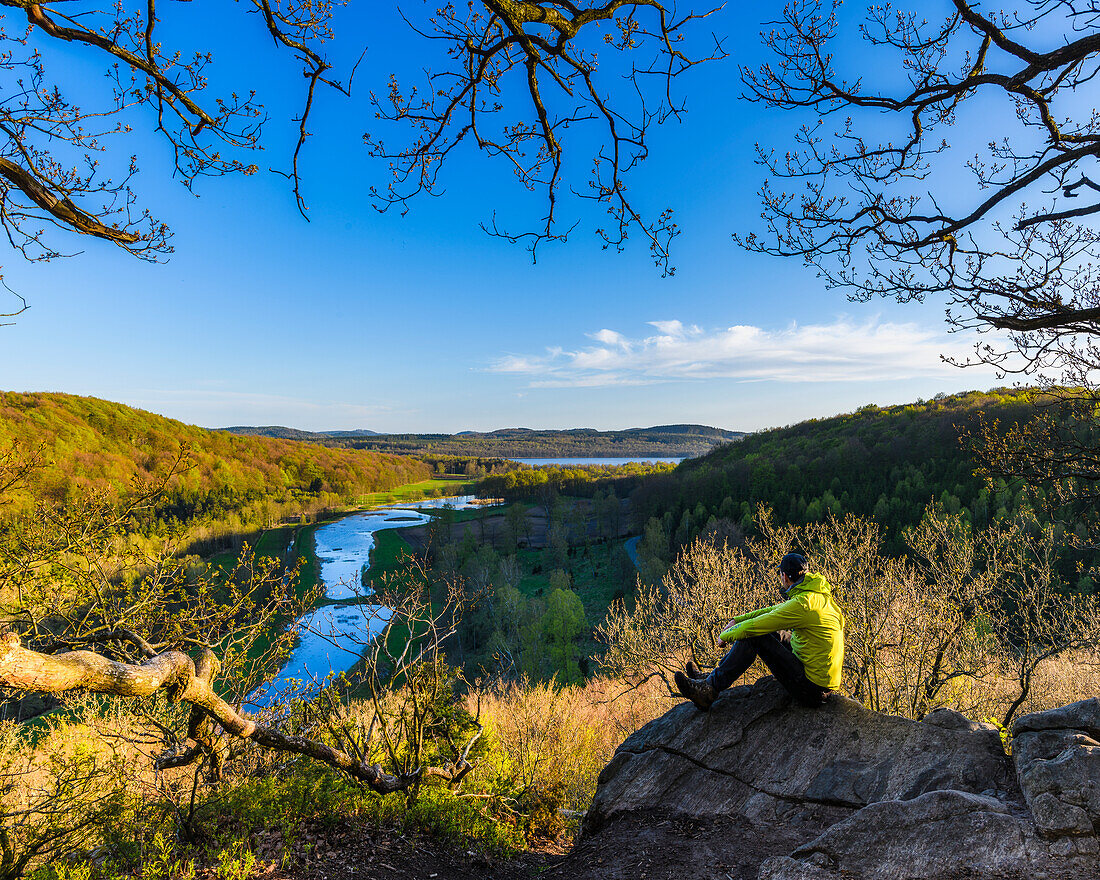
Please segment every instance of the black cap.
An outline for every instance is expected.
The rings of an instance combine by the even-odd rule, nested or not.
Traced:
[[[801,553],[788,553],[781,559],[778,570],[792,580],[796,580],[807,573],[808,567],[806,558]]]

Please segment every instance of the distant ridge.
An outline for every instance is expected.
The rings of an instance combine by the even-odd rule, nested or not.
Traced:
[[[282,426],[233,426],[224,428],[212,429],[234,434],[248,436],[260,436],[287,439],[311,441],[315,442],[327,438],[361,437],[368,436],[381,436],[381,433],[365,429],[359,429],[339,431],[313,432]]]
[[[278,426],[249,427],[241,426],[219,429],[229,433],[315,442],[328,445],[410,455],[433,454],[465,456],[513,458],[588,457],[693,457],[705,454],[720,445],[742,439],[746,432],[732,431],[704,425],[678,424],[608,431],[585,427],[559,430],[544,430],[521,427],[504,428],[486,432],[464,431],[453,434],[431,433],[382,433],[366,430],[312,432]]]

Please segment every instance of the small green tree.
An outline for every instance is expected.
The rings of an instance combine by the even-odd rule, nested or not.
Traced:
[[[546,613],[543,618],[543,633],[546,640],[548,658],[554,672],[564,684],[580,679],[578,641],[586,631],[587,626],[583,604],[575,592],[566,588],[556,587],[546,600]],[[568,574],[563,579],[559,578],[559,583],[563,580],[568,585]],[[553,577],[565,572],[555,572],[551,577],[554,584]]]
[[[637,546],[637,556],[640,577],[643,583],[651,585],[659,583],[668,570],[669,554],[669,536],[661,520],[652,516],[646,523],[644,533]]]

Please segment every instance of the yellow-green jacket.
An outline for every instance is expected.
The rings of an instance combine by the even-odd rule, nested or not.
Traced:
[[[831,587],[822,575],[809,572],[801,581],[790,588],[787,601],[735,617],[731,626],[719,636],[725,642],[786,630],[792,631],[791,646],[795,655],[803,662],[807,679],[825,688],[835,689],[840,685],[843,665],[845,616],[831,595]]]

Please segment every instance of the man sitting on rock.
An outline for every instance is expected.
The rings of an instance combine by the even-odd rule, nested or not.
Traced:
[[[821,706],[829,694],[841,683],[844,646],[843,633],[845,618],[831,594],[831,587],[822,575],[808,572],[806,558],[799,553],[788,553],[779,564],[779,576],[784,602],[735,617],[720,637],[723,642],[733,642],[732,647],[710,675],[703,677],[694,663],[688,663],[688,675],[678,671],[674,676],[678,691],[702,711],[707,711],[719,693],[730,685],[748,669],[758,655],[776,678],[799,703],[808,706]]]

